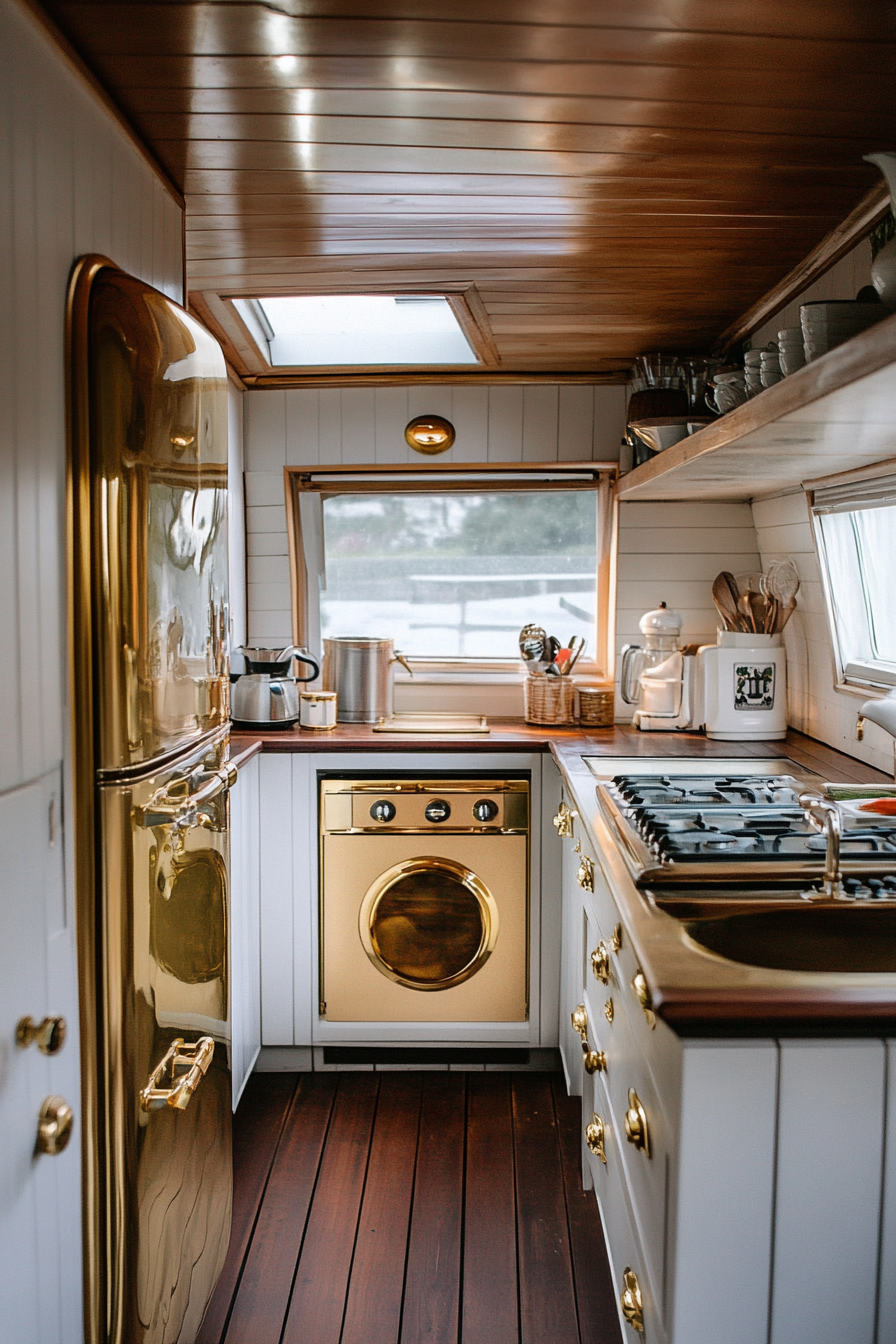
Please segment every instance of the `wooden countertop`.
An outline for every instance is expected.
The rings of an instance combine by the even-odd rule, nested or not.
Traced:
[[[258,742],[263,753],[282,752],[346,753],[363,751],[452,752],[474,753],[551,751],[559,765],[577,762],[581,756],[681,756],[713,758],[786,756],[825,776],[852,782],[890,782],[888,775],[791,729],[781,742],[715,742],[698,733],[642,732],[622,723],[606,729],[593,729],[532,726],[519,719],[491,719],[489,735],[412,735],[375,733],[369,725],[340,724],[326,733],[295,728],[263,731],[234,730],[231,739],[231,756]]]

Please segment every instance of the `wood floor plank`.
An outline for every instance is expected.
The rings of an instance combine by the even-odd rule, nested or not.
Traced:
[[[402,1303],[419,1128],[423,1074],[410,1072],[382,1074],[364,1193],[352,1266],[341,1344],[397,1344],[400,1335]]]
[[[304,1240],[282,1338],[283,1344],[339,1344],[375,1113],[379,1076],[374,1073],[347,1073],[338,1076],[339,1081]],[[256,1337],[244,1344],[262,1344]]]
[[[467,1145],[464,1216],[464,1239],[461,1338],[464,1344],[519,1344],[516,1206],[512,1133],[511,1075],[491,1072],[467,1076]]]
[[[560,1146],[581,1344],[621,1344],[619,1320],[615,1302],[615,1294],[597,1202],[592,1191],[583,1191],[581,1175],[581,1141],[582,1111],[580,1098],[568,1097],[563,1076],[558,1073],[551,1077]]]
[[[197,1337],[197,1344],[218,1344],[222,1338],[280,1137],[298,1082],[296,1074],[276,1074],[254,1073],[247,1083],[233,1122],[233,1158],[234,1180],[232,1225],[230,1243],[224,1266]]]
[[[465,1122],[465,1077],[462,1073],[432,1073],[424,1078],[419,1141],[400,1344],[454,1344],[458,1337]]]
[[[575,1294],[557,1128],[549,1075],[520,1073],[514,1075],[512,1085],[516,1177],[520,1292],[520,1344],[579,1344]]]
[[[302,1074],[285,1123],[241,1279],[226,1334],[226,1344],[279,1344],[330,1118],[337,1081],[334,1074]]]

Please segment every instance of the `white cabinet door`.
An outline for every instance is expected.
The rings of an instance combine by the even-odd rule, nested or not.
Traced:
[[[230,833],[231,902],[231,1004],[233,1105],[235,1109],[258,1054],[261,1042],[260,917],[260,820],[259,769],[260,759],[257,755],[240,767],[237,782],[231,792]]]
[[[885,1043],[871,1040],[781,1041],[775,1239],[770,1342],[783,1344],[874,1344],[883,1152],[885,1061]]]
[[[292,1046],[294,1042],[294,958],[295,912],[293,857],[293,836],[296,823],[293,799],[293,757],[290,753],[261,754],[259,759],[260,783],[261,957],[261,1014],[262,1044],[266,1046]]]
[[[0,1129],[0,1338],[20,1344],[74,1344],[82,1339],[80,1231],[80,1082],[73,913],[65,894],[59,775],[55,772],[41,780],[0,797]],[[38,1114],[46,1097],[62,1095],[75,1113],[75,1125],[69,1145],[57,1156],[35,1155]],[[37,1021],[48,1015],[64,1015],[69,1030],[59,1054],[45,1057],[34,1044],[23,1050],[16,1046],[16,1023],[27,1014]]]

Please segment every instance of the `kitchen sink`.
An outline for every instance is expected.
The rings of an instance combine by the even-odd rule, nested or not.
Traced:
[[[807,905],[799,909],[767,909],[683,920],[682,925],[689,937],[701,947],[733,961],[769,969],[810,972],[854,973],[859,972],[896,973],[896,905]]]

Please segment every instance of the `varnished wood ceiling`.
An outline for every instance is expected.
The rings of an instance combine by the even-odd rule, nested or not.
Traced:
[[[188,285],[206,314],[222,316],[221,295],[476,287],[504,371],[614,371],[626,368],[634,354],[654,348],[705,349],[851,211],[880,177],[861,155],[896,146],[896,4],[891,0],[353,0],[297,0],[134,3],[121,0],[45,0],[49,11],[187,198]],[[248,372],[251,356],[231,347],[231,356]]]

